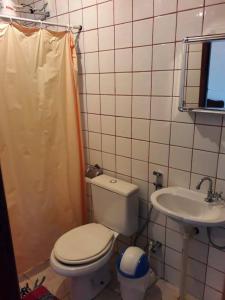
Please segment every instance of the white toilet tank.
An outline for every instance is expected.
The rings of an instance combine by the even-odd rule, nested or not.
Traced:
[[[136,232],[138,227],[138,188],[136,185],[105,175],[101,175],[96,177],[91,180],[91,185],[93,204],[93,208],[95,221],[117,232],[126,236],[130,236]]]

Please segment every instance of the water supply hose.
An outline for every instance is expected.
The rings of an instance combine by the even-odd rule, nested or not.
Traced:
[[[147,227],[151,217],[152,209],[153,211],[153,207],[152,204],[148,212],[147,217],[144,223],[138,232],[137,232],[133,242],[133,245],[136,246],[137,242],[137,241],[141,235],[144,231],[146,227]],[[146,248],[148,247],[148,243],[147,242]]]
[[[212,229],[211,227],[207,227],[207,233],[210,244],[212,244],[212,246],[219,250],[225,250],[225,245],[223,246],[215,244],[215,243],[212,239]],[[221,227],[217,227],[215,228],[220,228],[224,230],[225,230],[225,227],[219,226]]]

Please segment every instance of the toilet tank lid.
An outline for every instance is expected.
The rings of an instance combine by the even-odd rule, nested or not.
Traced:
[[[116,193],[126,197],[138,191],[139,187],[135,185],[125,181],[115,178],[103,174],[94,178],[91,180],[91,184],[95,185],[108,190]]]

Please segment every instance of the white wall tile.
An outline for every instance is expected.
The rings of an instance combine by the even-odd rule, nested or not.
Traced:
[[[79,10],[75,11],[69,14],[71,15],[69,15],[70,23],[71,25],[76,24],[82,25],[83,27],[83,21],[82,10]]]
[[[194,124],[181,123],[177,123],[173,122],[171,128],[171,139],[170,143],[173,145],[191,148],[193,145]]]
[[[92,53],[86,53],[85,56],[85,69],[86,73],[98,73],[99,71],[98,54],[98,52],[94,52]]]
[[[208,5],[220,3],[224,2],[224,0],[205,0],[205,5]]]
[[[67,3],[60,1],[62,0],[56,0],[56,5],[57,15],[63,14],[68,12],[69,7],[68,6],[68,1],[65,2]]]
[[[88,30],[97,28],[97,7],[95,6],[90,6],[92,7],[85,8],[83,11],[83,22],[84,30]]]
[[[131,137],[131,120],[130,118],[118,117],[116,119],[116,135],[123,137]]]
[[[69,11],[77,10],[82,8],[82,1],[80,0],[75,0],[77,1],[71,0],[69,0]]]
[[[223,299],[223,295],[217,291],[207,286],[205,287],[204,300],[212,300],[210,299],[217,300],[223,300],[222,297]]]
[[[154,143],[150,143],[150,150],[149,161],[152,163],[158,164],[166,166],[168,165],[169,147],[170,146],[162,144]]]
[[[102,94],[114,94],[115,90],[114,75],[114,73],[105,74],[107,73],[103,74],[100,74],[100,90]]]
[[[133,48],[133,71],[148,71],[151,69],[152,51],[152,47],[150,46],[144,46],[146,47],[141,47]]]
[[[103,168],[111,171],[115,171],[115,155],[109,154],[110,153],[105,153],[103,152],[102,154]]]
[[[82,3],[83,7],[92,6],[90,5],[95,5],[96,4],[96,0],[82,0]]]
[[[221,140],[220,151],[221,153],[225,153],[225,129],[223,126],[222,131]]]
[[[101,27],[113,25],[113,2],[110,1],[110,2],[103,3],[99,5],[98,6],[98,27]]]
[[[153,22],[152,19],[146,19],[148,20],[143,20],[134,22],[133,25],[133,46],[144,46],[152,44],[152,26]]]
[[[150,118],[150,97],[144,96],[133,96],[132,99],[132,117],[137,118],[143,118],[147,119]]]
[[[89,132],[89,147],[96,150],[101,150],[101,134],[99,133]]]
[[[112,25],[111,27],[101,28],[100,28],[98,32],[99,38],[99,50],[109,50],[114,48],[114,28]]]
[[[86,52],[90,52],[97,51],[98,49],[98,39],[97,30],[92,30],[90,31],[84,32],[84,49]]]
[[[223,21],[223,19],[225,12],[225,4],[220,4],[222,5],[210,6],[205,8],[205,14],[204,21],[203,34],[215,34],[224,33],[225,31],[225,25]]]
[[[141,19],[148,18],[153,16],[153,0],[142,0],[141,5],[139,0],[133,0],[133,19],[136,20]]]
[[[184,0],[178,0],[178,10],[184,10],[193,8],[198,7],[202,7],[204,3],[204,0],[190,0],[188,1]]]
[[[131,47],[132,45],[132,23],[124,23],[126,24],[116,25],[115,28],[115,47],[118,48],[122,48]]]
[[[108,135],[102,134],[102,151],[110,153],[115,153],[115,136]]]
[[[153,45],[153,70],[170,70],[174,68],[174,51],[175,47],[174,43],[171,43],[167,44]]]
[[[107,115],[115,115],[115,96],[111,95],[101,95],[101,113]]]
[[[86,74],[86,89],[87,93],[99,94],[99,75],[97,74]]]
[[[87,112],[89,113],[100,114],[100,96],[98,95],[87,95]]]
[[[218,167],[217,177],[221,179],[225,179],[225,156],[224,154],[220,154],[219,156]]]
[[[133,73],[133,95],[150,95],[151,79],[151,72],[136,72],[138,73]]]
[[[119,137],[116,137],[116,154],[122,156],[131,157],[131,139]]]
[[[125,157],[117,156],[116,157],[116,171],[121,174],[123,174],[129,176],[131,175],[131,159]]]
[[[102,133],[107,134],[115,135],[115,117],[109,116],[104,116],[102,115],[101,117],[101,121]]]
[[[136,160],[132,159],[132,177],[140,179],[146,181],[148,180],[148,164],[149,163],[138,160]]]
[[[100,116],[101,115],[89,114],[88,115],[88,130],[91,131],[95,132],[99,132],[101,131]]]
[[[151,100],[151,117],[152,119],[169,121],[171,118],[172,99],[171,97],[152,97]]]
[[[116,115],[119,116],[131,117],[131,96],[116,96]]]
[[[167,144],[169,143],[170,135],[170,124],[169,122],[161,121],[157,121],[153,120],[151,121],[150,134],[150,141],[155,142]]]
[[[169,163],[170,167],[171,167],[186,171],[190,171],[191,169],[192,150],[187,148],[172,146],[170,148],[170,156]]]
[[[208,265],[224,273],[225,273],[225,264],[220,262],[225,262],[225,252],[217,249],[213,247],[210,247],[209,250]]]
[[[148,141],[149,139],[149,120],[139,119],[133,119],[132,122],[132,138],[137,139],[144,140]]]
[[[102,164],[102,152],[90,149],[89,151],[90,153],[90,164],[93,165],[98,164],[100,167]]]
[[[116,24],[120,23],[129,22],[132,20],[132,0],[115,0],[114,2],[114,6],[115,22]]]
[[[171,71],[154,71],[152,75],[152,94],[155,96],[170,96],[172,95],[173,79],[173,72]]]
[[[130,72],[132,69],[132,49],[130,48],[126,49],[119,49],[115,50],[115,72]]]
[[[99,68],[101,73],[108,72],[114,72],[114,51],[112,50],[108,50],[110,51],[100,51],[99,54]]]
[[[127,95],[131,95],[132,85],[132,74],[130,73],[116,73],[116,94]]]
[[[132,139],[132,158],[144,161],[148,161],[149,149],[149,142],[137,140]]]
[[[176,36],[177,40],[181,40],[186,37],[189,36],[196,36],[201,34],[202,24],[203,13],[203,9],[196,9],[194,10],[186,11],[178,13],[177,26],[177,31]]]
[[[154,33],[153,42],[154,44],[159,43],[174,42],[175,40],[175,36],[176,18],[176,14],[169,14],[171,15],[159,16],[161,17],[156,17],[154,23]]]
[[[194,144],[194,148],[209,151],[217,152],[219,149],[219,144],[221,132],[221,128],[219,127],[212,126],[196,125],[195,128]]]
[[[159,15],[171,13],[176,11],[177,1],[175,0],[169,0],[171,1],[165,0],[155,0],[154,5],[154,15]]]
[[[210,267],[207,268],[206,283],[207,285],[215,289],[220,292],[223,292],[225,276],[225,274],[214,269]]]
[[[218,155],[216,153],[206,152],[207,151],[194,150],[193,152],[193,156],[192,171],[199,174],[211,176],[215,177],[216,176],[217,160]],[[207,161],[207,165],[206,163]]]
[[[171,186],[180,186],[182,187],[189,188],[190,178],[190,173],[185,171],[169,168],[169,176],[168,185]]]

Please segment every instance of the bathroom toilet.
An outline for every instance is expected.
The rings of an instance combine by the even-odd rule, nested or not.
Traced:
[[[112,255],[116,239],[119,234],[130,236],[137,231],[138,223],[138,186],[106,175],[101,175],[90,180],[91,185],[94,219],[94,223],[87,224],[73,229],[66,233],[57,240],[51,254],[50,262],[52,267],[55,272],[66,277],[70,277],[71,281],[71,294],[72,300],[91,300],[109,283],[110,279],[109,261]]]

